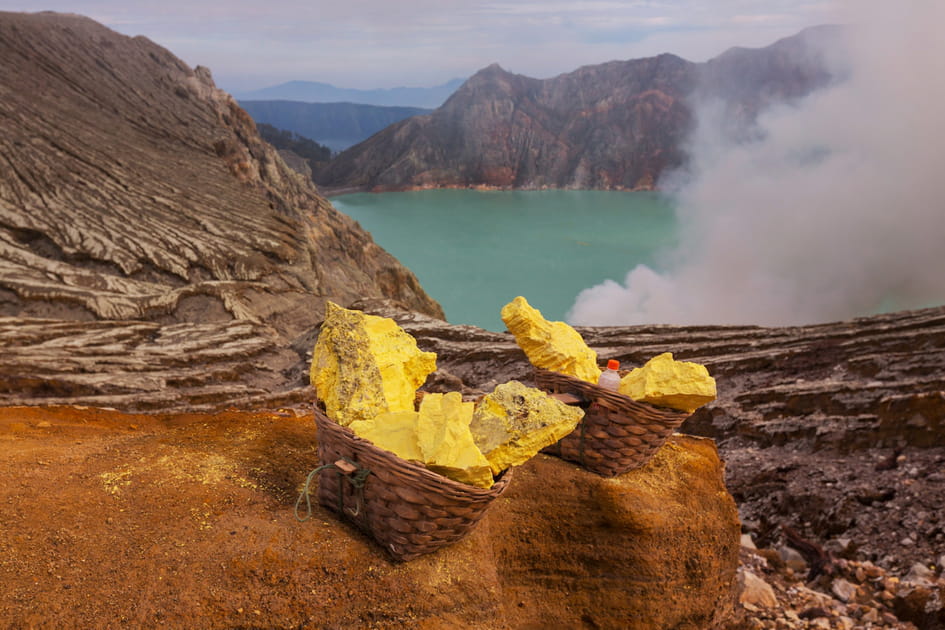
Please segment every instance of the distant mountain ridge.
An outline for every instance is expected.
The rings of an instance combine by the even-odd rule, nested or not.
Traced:
[[[457,78],[440,85],[432,87],[404,87],[368,89],[340,88],[327,83],[308,81],[292,81],[269,87],[251,91],[235,93],[234,96],[240,101],[281,100],[296,101],[310,103],[354,103],[381,106],[416,107],[432,109],[440,106],[464,83],[465,79]]]
[[[706,63],[693,63],[668,53],[655,57],[588,66],[545,80],[513,74],[494,64],[476,73],[433,113],[400,121],[336,157],[315,179],[325,189],[401,190],[432,187],[560,188],[626,190],[653,188],[662,173],[685,163],[684,143],[694,123],[693,96],[720,101],[734,127],[748,129],[758,112],[769,104],[800,98],[833,80],[822,55],[841,27],[814,27],[761,49],[733,49]]]
[[[380,106],[355,103],[310,103],[281,100],[240,101],[240,105],[250,114],[257,123],[263,123],[294,132],[328,147],[336,152],[342,151],[366,139],[390,125],[412,116],[430,113],[431,109],[414,107]]]

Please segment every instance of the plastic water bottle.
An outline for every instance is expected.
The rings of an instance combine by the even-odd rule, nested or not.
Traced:
[[[617,370],[619,369],[619,361],[612,359],[608,361],[606,370],[602,372],[599,378],[598,385],[602,388],[617,391],[620,384],[620,376]]]

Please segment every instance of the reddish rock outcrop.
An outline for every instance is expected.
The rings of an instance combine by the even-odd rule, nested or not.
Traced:
[[[508,73],[495,63],[472,76],[445,104],[431,114],[410,118],[388,128],[339,155],[316,175],[318,183],[329,189],[354,186],[376,191],[431,187],[466,187],[531,188],[554,187],[620,189],[647,188],[664,167],[680,165],[683,156],[678,148],[690,124],[690,114],[680,101],[693,82],[691,64],[670,54],[657,58],[595,66],[545,81]]]
[[[733,49],[705,64],[696,64],[670,54],[649,58],[592,65],[542,81],[505,71],[496,63],[476,73],[433,113],[402,120],[339,155],[316,175],[316,181],[331,189],[399,190],[430,187],[562,188],[627,190],[652,188],[664,171],[684,164],[684,142],[692,126],[694,102],[707,99],[723,102],[735,132],[746,133],[758,112],[770,103],[799,98],[831,80],[818,49],[837,35],[829,26],[807,30],[762,49]]]

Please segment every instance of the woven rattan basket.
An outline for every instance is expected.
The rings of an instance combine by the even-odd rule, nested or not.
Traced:
[[[479,488],[450,479],[434,472],[421,465],[404,460],[362,438],[331,420],[316,405],[315,418],[318,434],[318,454],[323,470],[319,473],[318,500],[321,505],[337,513],[376,540],[394,559],[405,561],[435,551],[464,537],[483,516],[490,503],[505,491],[511,478],[511,470],[505,471],[490,489]]]
[[[645,464],[689,414],[681,411],[659,407],[636,401],[626,396],[579,379],[547,370],[535,368],[534,375],[536,386],[548,392],[571,394],[581,400],[578,404],[585,409],[585,416],[574,431],[542,451],[579,464],[589,470],[603,476],[616,476]]]

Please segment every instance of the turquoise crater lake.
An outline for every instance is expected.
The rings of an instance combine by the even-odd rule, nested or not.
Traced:
[[[642,263],[659,270],[658,253],[675,243],[676,221],[671,203],[657,193],[594,191],[510,191],[432,190],[396,193],[359,193],[332,198],[333,206],[359,222],[377,242],[416,274],[426,292],[441,303],[450,324],[470,324],[494,331],[506,330],[500,316],[501,307],[521,294],[549,320],[564,320],[580,291],[609,279],[621,282],[629,270]]]

